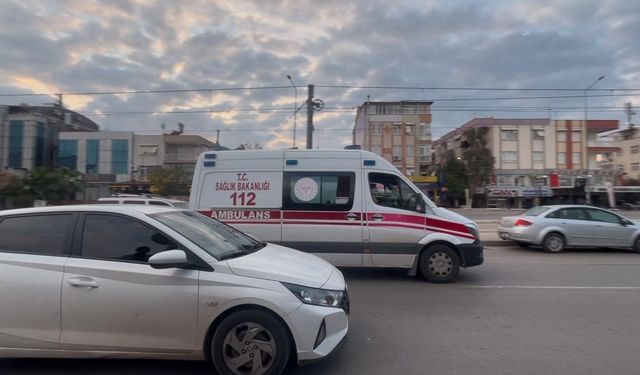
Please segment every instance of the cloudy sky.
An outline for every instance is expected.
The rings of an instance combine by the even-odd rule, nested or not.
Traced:
[[[601,76],[606,76],[588,92],[589,118],[618,119],[626,126],[625,103],[640,104],[640,2],[623,0],[497,0],[489,1],[453,0],[393,1],[219,0],[163,1],[141,0],[54,0],[48,1],[0,0],[0,104],[47,103],[55,100],[46,96],[11,96],[6,94],[117,92],[121,94],[64,95],[64,105],[93,119],[106,131],[129,130],[145,134],[160,133],[164,123],[168,132],[184,122],[187,132],[215,139],[216,130],[221,130],[221,144],[234,147],[241,143],[258,143],[272,149],[292,146],[294,91],[286,75],[290,75],[297,86],[297,105],[307,97],[307,84],[316,84],[316,96],[324,101],[325,109],[315,114],[317,148],[341,147],[349,143],[357,106],[367,100],[434,100],[432,129],[436,138],[475,117],[584,118],[584,89]],[[306,111],[302,108],[297,119],[297,146],[305,146]],[[130,94],[126,91],[195,90],[203,91]],[[512,89],[508,90],[471,90],[467,89]]]

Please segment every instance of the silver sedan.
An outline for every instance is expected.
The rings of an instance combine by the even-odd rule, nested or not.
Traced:
[[[534,207],[516,216],[503,217],[497,230],[499,237],[505,240],[511,240],[524,247],[531,245],[541,246],[546,252],[562,252],[566,247],[586,248],[590,247],[625,248],[640,252],[640,224],[607,210],[590,206],[578,205],[550,205]]]

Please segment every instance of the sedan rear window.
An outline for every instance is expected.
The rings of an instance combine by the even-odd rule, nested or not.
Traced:
[[[527,216],[537,216],[549,210],[551,208],[547,207],[541,206],[536,206],[522,213],[522,215]]]

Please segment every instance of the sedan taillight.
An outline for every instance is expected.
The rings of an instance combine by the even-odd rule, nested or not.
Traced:
[[[528,226],[532,225],[532,222],[529,221],[524,219],[517,219],[514,224],[514,226]]]

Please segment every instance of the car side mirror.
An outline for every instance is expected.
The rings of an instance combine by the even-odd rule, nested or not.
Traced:
[[[154,255],[149,258],[148,262],[151,267],[155,269],[159,269],[178,268],[188,266],[189,264],[186,253],[181,250],[168,250],[166,251],[160,252]]]

